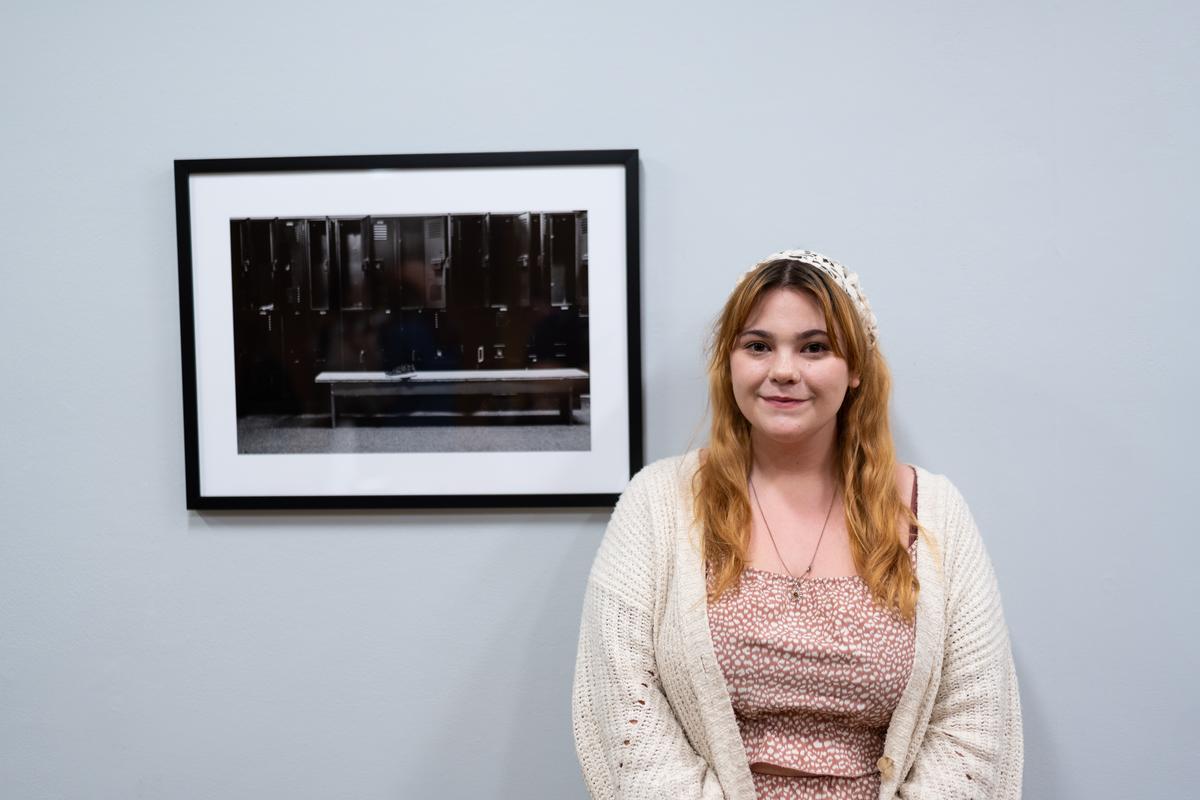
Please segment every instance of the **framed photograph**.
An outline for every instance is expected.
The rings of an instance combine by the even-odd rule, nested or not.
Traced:
[[[610,506],[642,462],[639,296],[638,151],[613,150],[190,160],[175,161],[187,492],[188,509]]]

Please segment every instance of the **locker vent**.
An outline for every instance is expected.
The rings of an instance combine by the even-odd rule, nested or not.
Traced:
[[[373,240],[377,242],[387,241],[388,235],[387,224],[382,221],[376,221],[373,226]]]

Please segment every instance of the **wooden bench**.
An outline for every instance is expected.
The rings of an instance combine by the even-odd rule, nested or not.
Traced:
[[[315,379],[316,384],[329,384],[331,427],[336,427],[336,402],[338,397],[385,396],[476,395],[532,394],[560,396],[559,406],[562,420],[568,424],[572,422],[571,411],[577,396],[589,390],[589,373],[578,369],[548,368],[523,370],[466,370],[422,371],[394,374],[377,371],[345,372],[320,372]]]

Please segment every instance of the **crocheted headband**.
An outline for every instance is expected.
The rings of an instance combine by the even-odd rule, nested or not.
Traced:
[[[829,277],[848,295],[856,309],[865,329],[870,346],[875,346],[878,336],[877,322],[861,286],[859,277],[842,265],[818,253],[806,250],[791,249],[779,252],[766,257],[747,270],[739,280],[738,286],[751,274],[761,267],[769,263],[782,260],[798,261],[814,267]]]

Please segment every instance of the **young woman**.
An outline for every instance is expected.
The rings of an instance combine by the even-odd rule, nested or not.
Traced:
[[[741,278],[716,323],[708,361],[711,431],[707,448],[653,463],[637,473],[617,504],[588,578],[572,700],[574,736],[587,787],[594,797],[752,800],[756,798],[907,799],[1020,797],[1023,750],[1017,680],[993,570],[966,502],[947,477],[896,462],[888,418],[890,376],[878,346],[876,322],[856,275],[817,253],[785,250],[758,263]]]

